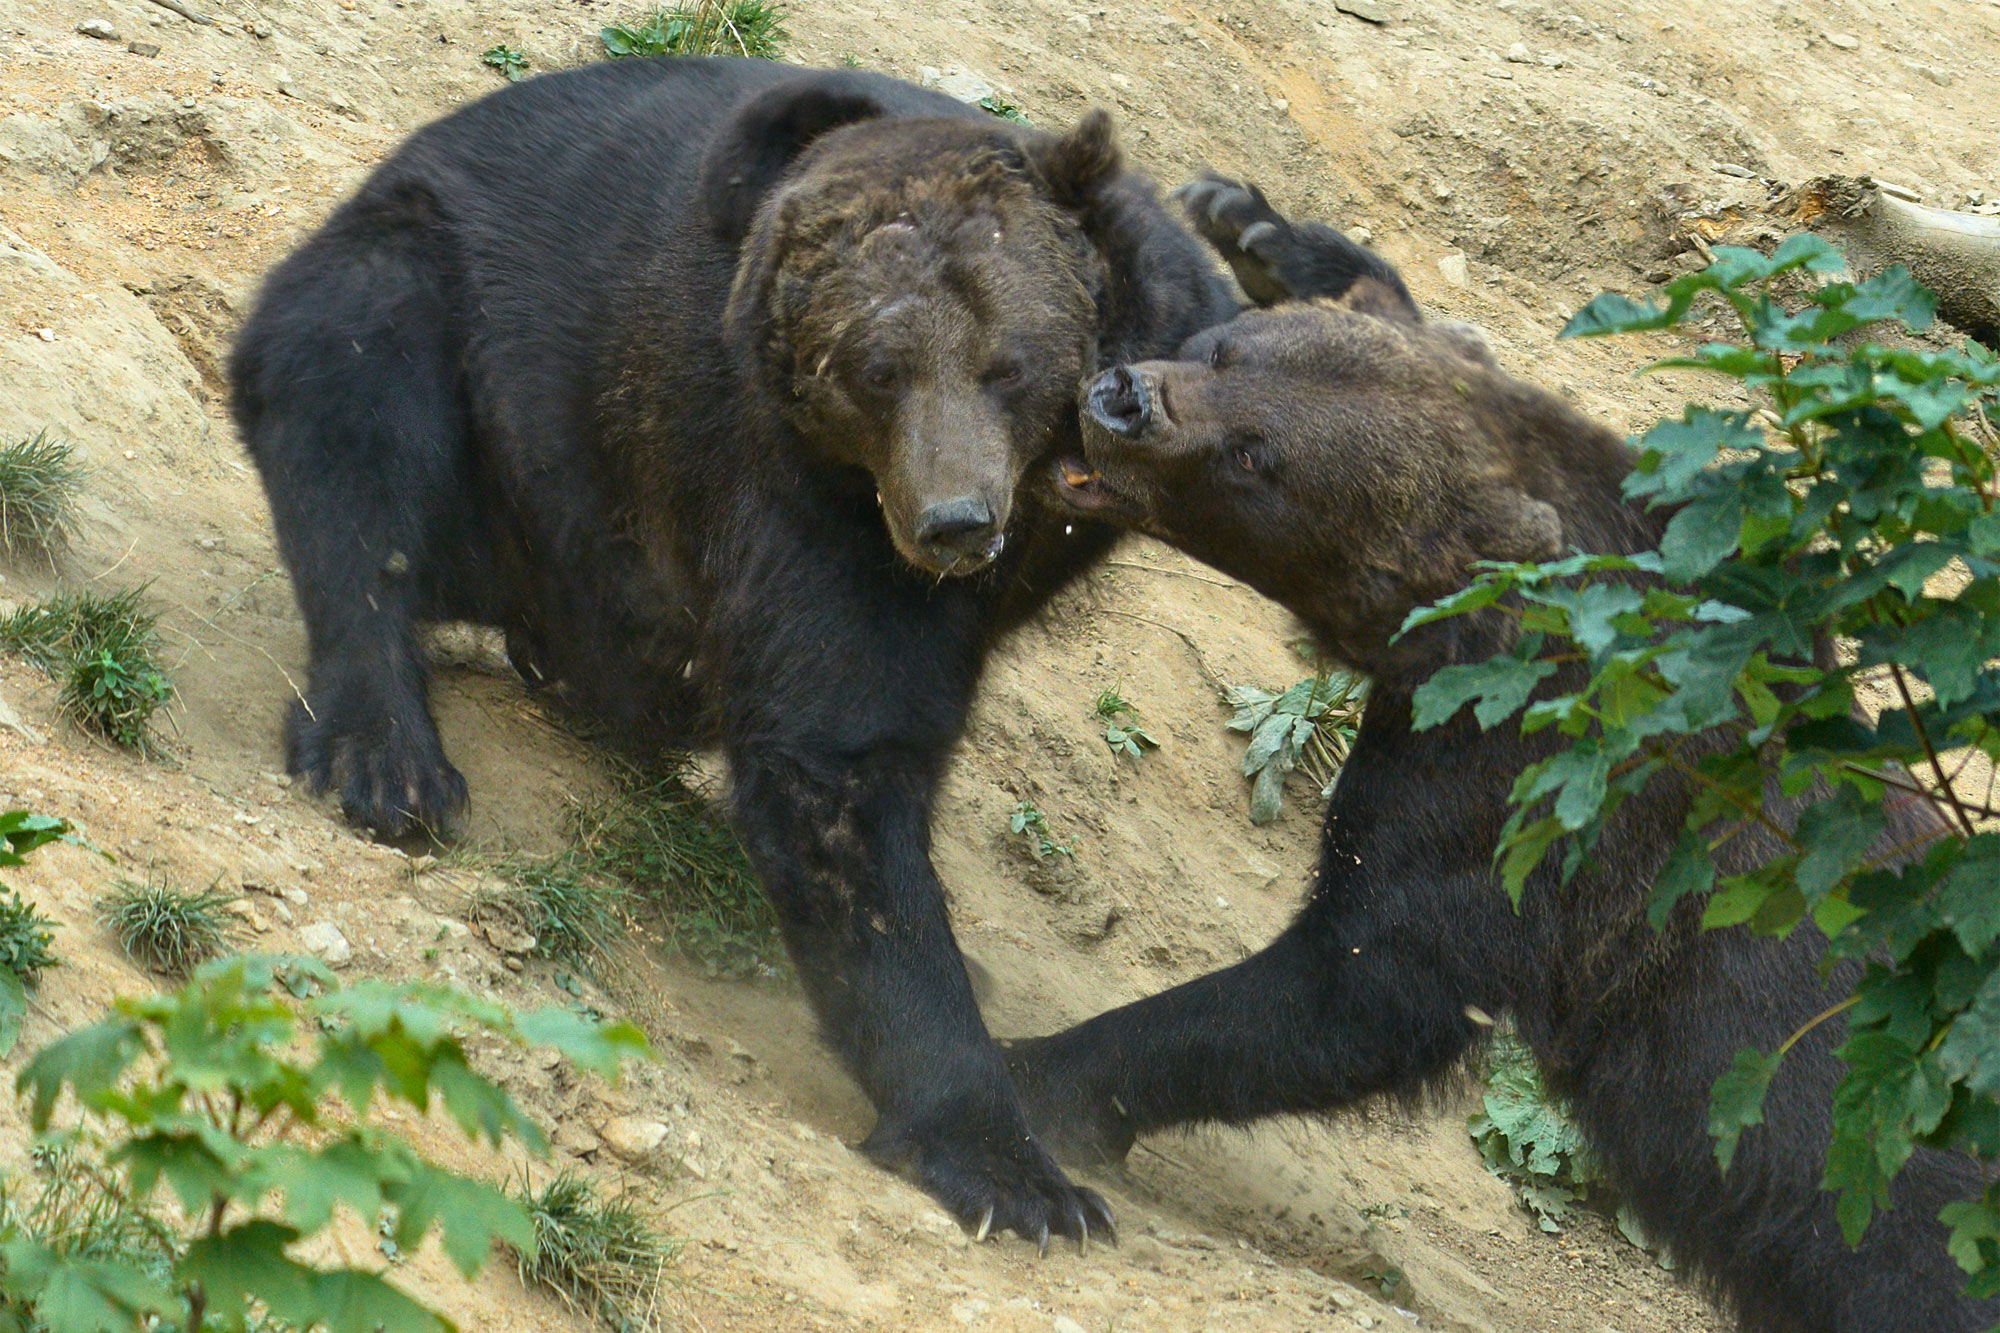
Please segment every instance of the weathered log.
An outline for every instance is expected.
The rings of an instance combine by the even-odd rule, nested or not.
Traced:
[[[1792,194],[1796,219],[1843,247],[1856,270],[1868,272],[1900,262],[1939,297],[1939,314],[1950,323],[1991,346],[2000,347],[2000,217],[1932,208],[1917,202],[1898,187],[1864,177],[1833,176],[1810,181]]]

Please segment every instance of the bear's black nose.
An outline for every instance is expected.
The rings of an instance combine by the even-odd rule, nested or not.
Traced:
[[[1107,431],[1126,438],[1135,438],[1145,431],[1152,419],[1151,396],[1142,378],[1123,365],[1103,373],[1093,384],[1087,399],[1087,408],[1092,418]]]
[[[964,496],[929,506],[919,515],[915,537],[927,550],[949,562],[966,556],[987,557],[994,553],[994,539],[998,535],[996,518],[989,503],[980,496]]]

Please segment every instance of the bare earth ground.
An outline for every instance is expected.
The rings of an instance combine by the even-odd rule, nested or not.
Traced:
[[[594,58],[598,26],[636,12],[565,0],[195,1],[218,21],[200,27],[143,0],[0,0],[0,439],[51,427],[81,445],[91,469],[87,535],[63,571],[0,566],[0,602],[31,600],[59,584],[153,582],[182,688],[169,762],[146,764],[87,741],[55,719],[52,687],[18,661],[0,659],[0,692],[27,730],[0,729],[0,808],[22,804],[72,819],[125,869],[244,889],[245,938],[276,948],[314,921],[341,927],[360,973],[439,975],[519,1003],[561,1001],[547,964],[515,972],[463,920],[468,877],[364,842],[278,777],[277,716],[303,664],[303,641],[257,487],[221,410],[217,360],[261,273],[412,126],[496,85],[479,52],[505,42],[544,70]],[[1567,313],[1600,288],[1636,290],[1672,269],[1672,219],[1695,204],[1762,200],[1767,179],[1875,171],[1948,208],[2000,185],[2000,5],[1988,0],[1638,5],[1353,1],[1380,23],[1303,0],[1078,7],[1044,0],[941,6],[805,0],[791,7],[792,59],[984,81],[1049,126],[1100,102],[1115,109],[1134,155],[1169,184],[1207,163],[1260,180],[1283,206],[1368,231],[1432,309],[1483,323],[1503,360],[1618,425],[1644,425],[1694,390],[1674,377],[1632,381],[1637,348],[1552,342]],[[635,1014],[663,1057],[616,1090],[577,1082],[549,1058],[493,1053],[493,1066],[557,1134],[558,1158],[631,1183],[690,1242],[666,1302],[670,1325],[711,1329],[1225,1330],[1399,1328],[1414,1316],[1426,1328],[1617,1333],[1724,1328],[1696,1294],[1596,1220],[1546,1238],[1481,1166],[1463,1131],[1465,1097],[1416,1118],[1390,1113],[1151,1141],[1105,1187],[1125,1226],[1124,1248],[1045,1258],[1012,1241],[973,1247],[927,1199],[852,1155],[867,1109],[813,1040],[800,999],[782,984],[715,983],[641,945],[621,959],[596,1003]],[[1136,544],[998,661],[942,803],[936,850],[964,944],[997,979],[988,1018],[1000,1034],[1043,1031],[1240,957],[1274,934],[1295,903],[1314,838],[1303,783],[1280,823],[1255,830],[1210,678],[1283,686],[1302,673],[1282,613],[1162,549]],[[471,837],[480,844],[548,845],[567,799],[604,781],[592,754],[553,725],[475,642],[434,691],[447,743],[475,792]],[[111,869],[57,847],[17,879],[65,928],[21,1049],[92,1017],[112,994],[148,985],[89,920]],[[468,1287],[426,1252],[401,1271],[467,1327],[576,1330],[585,1323],[497,1270]],[[1090,723],[1091,700],[1115,683],[1165,743],[1140,765],[1114,760]],[[1034,865],[1004,827],[1023,797],[1081,845],[1063,880]],[[667,1127],[662,1147],[631,1162],[610,1145],[618,1116]],[[479,1164],[449,1137],[424,1130],[427,1143],[462,1166]],[[87,18],[111,21],[118,43],[78,35]]]

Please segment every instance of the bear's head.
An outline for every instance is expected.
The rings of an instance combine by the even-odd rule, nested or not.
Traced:
[[[1151,533],[1262,591],[1303,618],[1333,656],[1379,677],[1426,673],[1444,662],[1490,652],[1509,622],[1497,615],[1449,620],[1396,639],[1408,612],[1466,585],[1475,560],[1528,561],[1555,557],[1568,543],[1623,540],[1606,526],[1625,522],[1617,484],[1631,463],[1623,442],[1550,395],[1501,373],[1480,334],[1468,324],[1423,321],[1405,294],[1365,277],[1341,297],[1256,309],[1189,339],[1172,359],[1117,366],[1083,385],[1081,406],[1086,457],[1056,464],[1058,489],[1075,510]]]
[[[762,97],[753,141],[765,158],[734,162],[707,190],[711,215],[722,234],[741,229],[740,257],[725,326],[809,450],[832,463],[869,473],[894,547],[908,563],[936,577],[977,573],[1001,553],[1022,479],[1073,422],[1075,383],[1098,367],[1100,308],[1108,270],[1092,232],[1099,200],[1120,176],[1120,155],[1109,118],[1097,111],[1059,138],[987,117],[888,118],[874,113],[868,95],[835,96],[823,81],[789,93],[783,86]]]

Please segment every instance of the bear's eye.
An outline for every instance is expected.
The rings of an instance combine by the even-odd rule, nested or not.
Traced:
[[[1227,364],[1229,347],[1224,341],[1218,341],[1211,350],[1207,359],[1209,366],[1213,369],[1220,370]]]
[[[994,364],[988,369],[983,377],[984,384],[990,387],[1003,388],[1012,386],[1021,382],[1025,375],[1025,366],[1019,360],[1009,360]]]
[[[1233,455],[1237,464],[1243,471],[1253,473],[1257,471],[1256,461],[1248,449],[1238,448]]]
[[[869,388],[881,392],[888,392],[896,387],[899,377],[896,366],[885,364],[877,364],[866,368],[863,372],[862,379]]]

